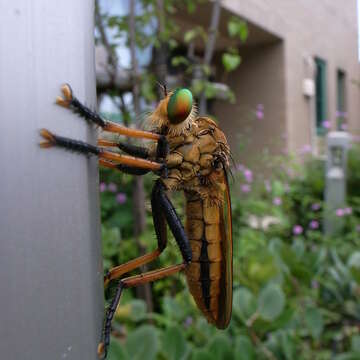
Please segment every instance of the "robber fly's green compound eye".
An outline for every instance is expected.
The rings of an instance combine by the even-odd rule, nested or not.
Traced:
[[[185,88],[180,88],[176,90],[170,97],[167,107],[167,112],[168,118],[171,124],[178,124],[184,121],[188,117],[191,112],[193,103],[193,99],[191,91]]]

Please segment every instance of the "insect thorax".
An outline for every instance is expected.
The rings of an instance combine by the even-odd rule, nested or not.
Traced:
[[[174,136],[167,136],[170,148],[166,161],[169,170],[168,174],[168,178],[163,180],[164,183],[169,190],[184,190],[191,193],[198,193],[203,199],[210,196],[216,198],[219,191],[223,192],[223,168],[228,167],[229,148],[225,137],[223,133],[211,119],[202,117],[198,117],[193,122],[189,128],[182,135]]]

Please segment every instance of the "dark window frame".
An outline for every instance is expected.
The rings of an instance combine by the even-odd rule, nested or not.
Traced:
[[[337,129],[340,130],[342,129],[342,124],[345,123],[346,119],[347,104],[346,81],[346,72],[342,69],[338,68],[336,72],[336,82],[337,96],[336,117]]]
[[[316,90],[315,99],[315,105],[316,133],[320,136],[325,135],[326,131],[323,125],[323,121],[328,121],[328,114],[327,83],[327,64],[325,60],[319,57],[315,57],[316,70],[315,83]]]

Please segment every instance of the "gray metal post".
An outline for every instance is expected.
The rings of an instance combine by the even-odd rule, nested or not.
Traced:
[[[83,120],[54,104],[55,97],[60,94],[60,84],[69,82],[80,99],[91,105],[95,105],[95,88],[93,24],[93,0],[64,0],[60,1],[38,0],[0,0],[0,213],[0,357],[7,360],[74,359],[96,359],[96,348],[100,338],[103,314],[102,267],[99,225],[99,206],[97,160],[59,149],[40,149],[38,145],[40,140],[39,129],[44,127],[62,135],[93,142],[96,134]]]
[[[349,134],[345,132],[338,132],[334,131],[329,133],[327,139],[327,158],[326,167],[325,202],[324,225],[325,234],[329,235],[337,231],[342,226],[342,218],[336,216],[336,209],[340,209],[345,206],[346,198],[346,174],[347,152],[350,142]]]

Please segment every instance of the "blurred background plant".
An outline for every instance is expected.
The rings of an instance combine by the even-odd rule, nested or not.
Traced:
[[[312,157],[305,151],[301,161],[293,155],[271,156],[259,150],[271,171],[263,172],[242,164],[234,164],[232,187],[234,242],[234,290],[233,315],[229,328],[222,332],[207,324],[187,290],[185,276],[179,275],[151,284],[144,291],[126,290],[115,315],[109,359],[247,359],[360,359],[360,149],[355,146],[349,151],[347,176],[348,188],[346,206],[335,210],[333,216],[344,218],[342,227],[332,236],[323,236],[324,184],[324,161]],[[212,100],[218,97],[231,102],[236,101],[234,94],[226,84],[227,74],[241,66],[241,58],[236,48],[230,46],[220,55],[225,75],[223,84],[215,83],[212,62],[216,30],[220,12],[219,1],[213,1],[209,30],[199,26],[183,33],[172,20],[179,8],[178,2],[170,0],[129,1],[129,7],[115,14],[105,12],[104,1],[98,1],[96,9],[96,39],[105,55],[105,76],[98,81],[98,93],[102,112],[118,112],[120,116],[112,119],[130,126],[141,126],[142,115],[152,109],[162,94],[157,82],[164,83],[172,79],[171,88],[176,84],[190,87],[197,99],[202,113],[211,112]],[[149,200],[155,176],[150,174],[136,180],[132,176],[101,169],[100,184],[104,271],[154,249],[156,245]],[[149,265],[149,270],[180,262],[181,257],[169,234],[169,245],[160,258]],[[246,41],[248,34],[246,23],[235,17],[230,17],[227,26],[228,35],[240,42]],[[183,1],[180,10],[195,13],[199,1]],[[173,194],[172,199],[180,215],[183,216],[183,200],[180,194]],[[206,45],[203,54],[195,54],[193,44],[202,40]],[[260,103],[254,112],[258,120],[264,119],[264,107]],[[113,288],[107,290],[107,299],[111,296]],[[128,49],[128,52],[119,52],[119,47]],[[120,65],[127,59],[129,63]]]

